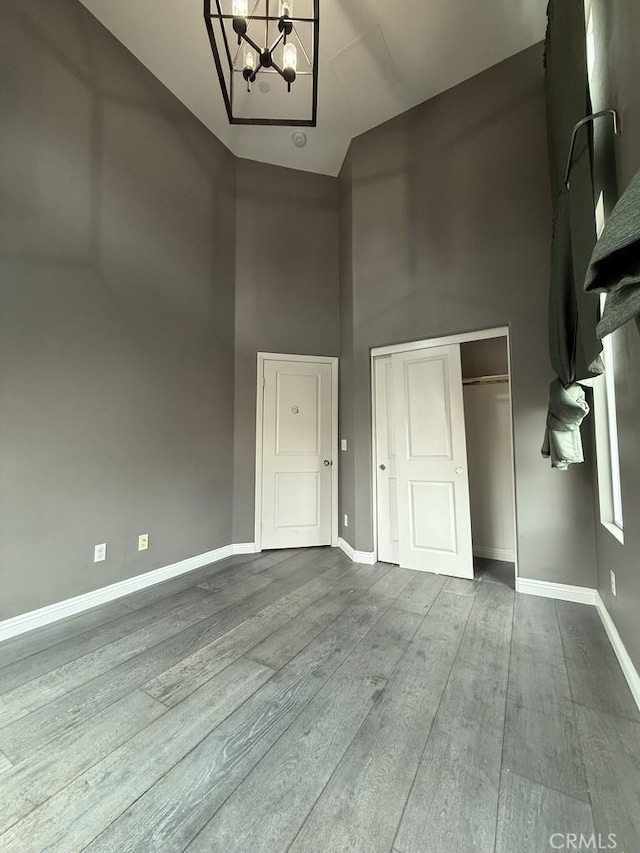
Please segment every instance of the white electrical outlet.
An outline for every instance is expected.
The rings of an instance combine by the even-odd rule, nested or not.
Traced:
[[[349,522],[348,515],[346,514],[344,514],[344,527],[348,527],[349,526]]]
[[[613,596],[617,596],[616,585],[616,577],[614,572],[610,570],[611,591],[613,595]]]
[[[141,534],[138,538],[138,551],[143,551],[149,549],[149,534]]]
[[[94,551],[94,563],[100,562],[106,560],[106,551],[107,547],[106,543],[102,543],[95,546]]]
[[[341,442],[341,451],[347,451],[347,439],[342,439]]]

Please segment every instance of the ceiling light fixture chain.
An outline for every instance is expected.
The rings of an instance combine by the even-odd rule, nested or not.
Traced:
[[[256,0],[249,14],[249,0],[204,0],[204,17],[230,123],[300,126],[315,126],[317,122],[319,12],[319,0],[296,0],[297,6],[305,11],[297,16],[294,12],[294,0]],[[293,101],[287,104],[282,101],[276,86],[270,97],[258,104],[251,99],[252,85],[260,73],[273,73],[282,78],[290,95],[295,87],[297,94]],[[264,118],[251,114],[263,106],[268,101],[283,114]],[[237,77],[241,78],[245,95],[241,96],[240,87],[235,85]],[[307,110],[307,115],[297,118],[290,114]],[[263,95],[272,90],[262,87]],[[230,46],[237,41],[237,50]]]

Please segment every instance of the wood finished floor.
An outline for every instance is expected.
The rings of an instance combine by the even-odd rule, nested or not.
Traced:
[[[618,853],[640,852],[640,717],[594,608],[514,594],[503,565],[481,561],[476,581],[450,580],[385,565],[357,566],[330,548],[233,558],[0,645],[0,849],[5,853],[163,851],[263,853],[376,853],[546,853],[552,833],[616,834]]]

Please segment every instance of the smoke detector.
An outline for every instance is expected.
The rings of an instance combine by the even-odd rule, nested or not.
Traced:
[[[292,134],[292,140],[294,145],[298,148],[304,148],[307,143],[307,134],[301,131],[297,131]]]

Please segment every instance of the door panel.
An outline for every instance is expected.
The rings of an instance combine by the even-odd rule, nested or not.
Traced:
[[[332,366],[325,363],[265,360],[264,365],[262,500],[262,547],[266,549],[326,545],[331,544],[332,489]]]
[[[276,376],[276,446],[278,455],[319,454],[321,449],[320,422],[320,379],[318,375],[305,376],[277,371]]]
[[[276,527],[281,530],[298,527],[317,527],[321,525],[320,512],[320,475],[316,473],[277,473],[275,477],[276,493]]]
[[[410,459],[451,459],[451,420],[449,407],[450,395],[448,372],[446,362],[440,358],[435,358],[406,363],[404,373],[405,395],[407,416],[406,423],[408,455]]]
[[[411,533],[411,546],[415,549],[425,549],[453,554],[457,553],[457,543],[454,489],[452,483],[421,482],[409,481],[409,490]]]
[[[392,372],[392,363],[390,357],[376,359],[375,364],[376,443],[377,513],[378,545],[378,557],[380,561],[398,564],[399,560],[398,518],[395,439],[396,426],[393,399]]]
[[[396,421],[399,541],[400,564],[404,567],[468,578],[473,578],[473,561],[460,351],[458,344],[398,354],[391,356]]]

